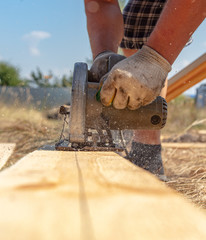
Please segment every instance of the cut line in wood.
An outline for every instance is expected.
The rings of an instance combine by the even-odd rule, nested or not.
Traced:
[[[142,240],[206,240],[206,215],[189,203],[178,194],[167,187],[154,176],[144,170],[137,167],[117,154],[109,152],[71,152],[49,151],[35,151],[25,157],[9,168],[0,173],[0,239],[8,240],[12,239],[19,240],[79,240],[92,239],[105,240],[113,239],[124,240]]]

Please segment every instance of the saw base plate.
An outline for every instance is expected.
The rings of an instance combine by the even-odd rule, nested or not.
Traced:
[[[61,151],[109,151],[120,152],[124,151],[124,148],[118,147],[114,146],[116,145],[111,146],[111,145],[108,146],[104,145],[104,146],[100,143],[95,146],[93,145],[87,144],[72,144],[67,141],[66,141],[56,144],[55,149]]]

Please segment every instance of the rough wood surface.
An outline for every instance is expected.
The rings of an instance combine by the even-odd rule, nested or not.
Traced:
[[[201,212],[150,174],[132,164],[115,153],[107,152],[68,152],[46,151],[35,151],[25,157],[11,168],[0,173],[0,239],[9,240],[67,240],[86,239],[91,240],[95,239],[102,240],[118,239],[159,240],[206,240],[206,216]]]
[[[4,166],[9,158],[13,152],[16,144],[6,143],[0,143],[0,169]]]

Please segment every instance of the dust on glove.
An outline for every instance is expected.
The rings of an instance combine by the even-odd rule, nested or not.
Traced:
[[[126,59],[116,64],[111,70],[108,75],[102,77],[101,81],[104,81],[100,94],[102,104],[106,106],[113,104],[114,108],[119,109],[123,109],[127,107],[132,110],[138,109],[139,107],[144,106],[152,102],[160,94],[161,90],[164,86],[165,81],[168,74],[171,69],[170,63],[154,50],[148,46],[144,46],[137,53]]]

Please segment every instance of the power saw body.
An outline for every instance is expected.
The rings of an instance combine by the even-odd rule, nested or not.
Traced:
[[[148,105],[135,110],[124,109],[119,111],[111,106],[107,107],[103,106],[100,102],[96,100],[96,95],[99,89],[99,83],[93,81],[92,76],[89,71],[86,63],[76,63],[74,67],[71,100],[71,104],[69,116],[69,126],[66,130],[67,137],[56,144],[56,149],[69,151],[72,150],[76,150],[109,151],[107,150],[120,151],[125,150],[124,148],[116,145],[112,136],[112,130],[118,130],[121,138],[121,130],[127,130],[125,129],[134,130],[141,129],[156,130],[161,129],[166,124],[167,112],[167,104],[164,98],[158,96],[155,101]],[[123,59],[114,59],[110,58],[108,61],[108,71],[119,61]],[[59,111],[64,114],[69,114],[66,108],[62,106]]]

